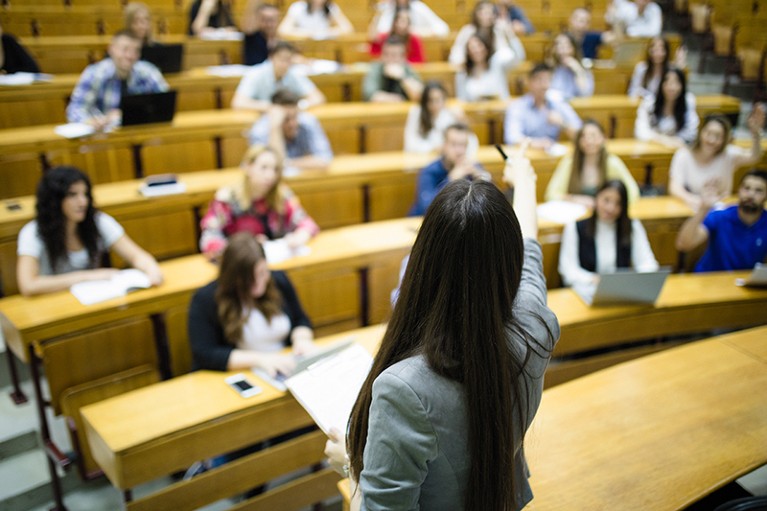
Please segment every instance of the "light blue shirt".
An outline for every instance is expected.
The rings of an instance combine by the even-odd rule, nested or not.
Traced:
[[[532,138],[547,138],[556,142],[560,136],[561,127],[549,123],[548,118],[549,110],[559,113],[562,117],[566,126],[576,129],[580,129],[582,122],[572,107],[566,102],[547,97],[545,107],[536,109],[532,95],[528,93],[512,103],[507,109],[504,122],[504,142],[510,145],[517,144],[527,137]]]
[[[251,70],[243,76],[236,90],[236,95],[242,95],[254,100],[271,101],[272,95],[280,88],[286,88],[294,92],[300,97],[304,97],[317,88],[307,77],[296,72],[293,68],[289,68],[285,75],[279,80],[276,79],[273,66],[271,61],[268,60],[260,64],[253,66]]]
[[[291,140],[285,140],[285,150],[288,158],[297,158],[310,155],[330,162],[333,157],[332,149],[325,133],[316,117],[306,112],[298,112],[298,132],[295,138]],[[270,136],[270,123],[268,115],[263,115],[254,125],[249,134],[250,145],[257,144],[268,145]]]
[[[560,65],[555,68],[552,75],[550,90],[559,92],[564,100],[568,101],[574,97],[589,97],[594,95],[594,81],[592,72],[586,69],[587,82],[585,87],[581,90],[578,86],[575,73],[570,68]]]

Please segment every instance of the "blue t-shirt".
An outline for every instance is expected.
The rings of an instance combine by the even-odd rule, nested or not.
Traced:
[[[695,272],[714,271],[741,270],[752,269],[756,263],[764,261],[767,256],[767,214],[763,213],[755,224],[747,226],[739,219],[737,206],[732,206],[725,209],[712,211],[706,217],[703,223],[709,233],[708,247],[695,268]]]

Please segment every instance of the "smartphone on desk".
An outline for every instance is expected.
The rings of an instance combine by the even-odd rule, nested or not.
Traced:
[[[239,394],[244,398],[248,398],[256,395],[262,392],[262,388],[250,382],[247,378],[245,374],[239,373],[234,375],[230,376],[225,379],[225,382]]]

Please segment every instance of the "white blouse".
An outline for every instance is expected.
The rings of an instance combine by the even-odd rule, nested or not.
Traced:
[[[695,97],[692,93],[688,92],[685,98],[687,108],[684,125],[678,130],[674,116],[664,116],[657,120],[657,122],[653,127],[652,122],[655,116],[654,111],[656,97],[653,95],[646,96],[641,102],[638,109],[635,124],[635,138],[645,141],[652,140],[654,133],[670,136],[678,136],[686,142],[690,143],[696,139],[699,122],[699,118],[696,109],[696,102]]]
[[[671,160],[670,169],[670,180],[681,184],[690,192],[697,195],[701,194],[705,184],[710,181],[715,180],[719,182],[720,193],[727,195],[732,194],[733,182],[733,177],[735,169],[745,165],[755,163],[751,150],[732,145],[728,145],[723,151],[706,164],[702,164],[697,161],[689,148],[685,147],[678,149]]]
[[[239,349],[250,350],[261,352],[275,352],[279,351],[285,347],[283,342],[290,332],[290,321],[287,315],[283,313],[278,314],[272,317],[271,321],[267,321],[266,317],[257,309],[253,308],[250,312],[247,320],[243,327],[243,335],[237,346]]]
[[[558,269],[564,285],[573,287],[580,292],[593,291],[593,281],[596,274],[612,273],[617,270],[617,230],[615,225],[597,221],[595,237],[596,259],[596,273],[586,270],[580,265],[579,250],[579,238],[575,222],[568,223],[563,230],[561,241]],[[631,264],[633,269],[638,272],[656,271],[659,265],[653,254],[645,229],[639,220],[633,219],[632,224],[631,255]]]

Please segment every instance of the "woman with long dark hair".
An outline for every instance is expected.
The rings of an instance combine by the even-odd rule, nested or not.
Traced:
[[[70,166],[60,166],[47,170],[37,187],[36,202],[36,219],[22,227],[18,239],[17,282],[21,293],[25,295],[43,294],[63,290],[83,281],[110,279],[118,270],[104,267],[105,257],[111,249],[131,266],[146,273],[153,285],[162,283],[162,274],[154,258],[130,239],[121,226],[110,216],[98,210],[94,207],[89,177],[78,169]]]
[[[546,287],[542,269],[542,251],[536,239],[535,176],[528,162],[519,158],[505,170],[516,189],[514,210],[500,190],[490,182],[459,180],[452,182],[440,192],[428,210],[411,253],[397,303],[368,378],[363,385],[351,415],[348,434],[348,463],[344,459],[343,435],[332,430],[326,450],[335,469],[347,464],[354,487],[353,509],[362,504],[366,509],[468,509],[497,510],[520,509],[532,499],[522,446],[524,437],[540,402],[544,372],[560,330],[555,315],[546,307]]]
[[[696,110],[695,96],[687,91],[685,72],[671,66],[665,73],[659,86],[659,92],[657,96],[653,95],[647,96],[641,103],[638,109],[635,124],[635,137],[640,140],[655,141],[673,147],[680,147],[693,142],[697,134],[699,119]]]
[[[620,268],[632,268],[637,271],[655,271],[659,267],[648,241],[646,232],[640,221],[629,217],[628,212],[628,199],[626,187],[621,180],[610,180],[603,184],[596,193],[594,212],[591,216],[583,220],[567,224],[563,231],[560,249],[559,272],[565,285],[575,287],[583,294],[592,294],[600,274],[613,272]]]
[[[380,57],[383,45],[387,38],[391,35],[397,35],[405,41],[407,61],[412,64],[425,62],[425,54],[422,41],[419,36],[411,32],[411,16],[409,10],[405,8],[397,8],[393,20],[391,28],[388,32],[378,33],[374,31],[376,27],[372,26],[370,36],[371,40],[370,47],[370,55],[374,57]]]
[[[606,138],[602,126],[594,119],[586,119],[575,137],[572,156],[566,156],[561,159],[548,184],[545,195],[546,201],[559,200],[567,200],[593,208],[596,191],[608,180],[617,179],[623,182],[628,192],[629,204],[640,196],[639,187],[623,161],[618,156],[608,152],[605,144]]]
[[[765,111],[763,105],[757,105],[749,117],[747,123],[752,136],[751,147],[747,149],[730,144],[732,126],[726,117],[719,115],[708,116],[704,119],[697,137],[691,147],[682,147],[675,152],[670,165],[669,194],[684,200],[694,212],[700,208],[702,194],[707,184],[713,186],[721,198],[731,194],[733,189],[733,178],[735,169],[758,162],[761,158],[763,153],[761,145],[761,131],[765,121]]]
[[[444,133],[446,128],[457,123],[466,123],[466,117],[464,113],[458,106],[447,106],[447,91],[442,82],[435,80],[427,81],[418,105],[412,105],[409,110],[404,132],[404,148],[405,152],[428,153],[441,150],[444,144]],[[470,139],[469,155],[475,155],[478,145],[477,137],[473,135]]]
[[[290,5],[278,29],[278,34],[282,36],[307,38],[334,37],[353,32],[353,26],[337,4],[331,0],[298,0]]]
[[[188,333],[196,369],[231,370],[258,367],[273,376],[277,373],[289,375],[295,367],[293,357],[279,352],[286,346],[291,345],[295,354],[305,354],[313,349],[313,333],[310,321],[303,310],[293,287],[284,272],[269,271],[262,246],[252,234],[243,232],[233,236],[223,254],[218,279],[198,290],[193,297],[189,308]]]
[[[671,65],[670,46],[668,40],[659,36],[651,39],[648,44],[646,59],[637,63],[634,69],[629,86],[628,95],[632,97],[644,98],[649,95],[657,95],[659,88],[659,84]],[[678,48],[674,56],[673,65],[681,69],[686,68],[686,51],[683,46]]]
[[[456,97],[461,100],[469,102],[490,99],[500,99],[507,100],[510,96],[506,73],[497,65],[493,63],[492,56],[494,51],[492,41],[478,34],[469,37],[466,46],[466,61],[463,69],[456,73],[455,81]]]
[[[525,59],[526,54],[523,46],[515,32],[512,23],[508,18],[499,16],[498,8],[492,1],[482,0],[475,4],[472,13],[471,22],[460,29],[451,48],[448,61],[457,66],[463,66],[467,61],[467,44],[470,37],[477,34],[491,42],[492,50],[491,56],[493,64],[505,71],[516,66]]]

